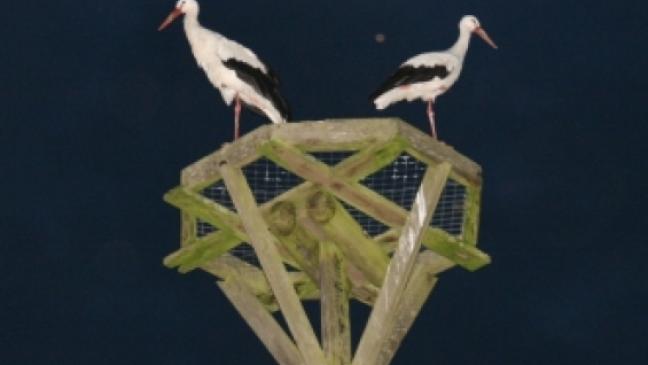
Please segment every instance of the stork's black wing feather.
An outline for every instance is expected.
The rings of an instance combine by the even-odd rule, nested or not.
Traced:
[[[393,74],[388,79],[384,81],[382,85],[370,95],[370,99],[373,100],[389,90],[399,86],[408,85],[421,82],[429,81],[435,78],[439,78],[442,79],[448,76],[449,71],[445,65],[435,65],[431,67],[427,66],[421,66],[415,67],[411,65],[403,65]]]
[[[223,62],[226,67],[236,72],[237,76],[243,81],[255,89],[258,93],[262,95],[270,101],[283,117],[288,121],[291,117],[290,109],[286,101],[279,92],[279,82],[274,72],[267,74],[261,70],[235,58],[231,58]],[[258,107],[250,106],[252,110],[259,112]]]

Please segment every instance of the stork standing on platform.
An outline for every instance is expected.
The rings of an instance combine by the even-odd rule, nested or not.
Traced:
[[[209,80],[220,92],[226,104],[230,105],[234,102],[235,119],[234,138],[238,138],[239,133],[241,105],[244,104],[254,111],[266,116],[274,123],[285,123],[290,117],[290,113],[287,103],[278,91],[279,81],[275,74],[249,49],[221,35],[202,26],[198,21],[199,5],[196,0],[178,0],[174,9],[158,28],[159,32],[164,29],[180,16],[184,15],[184,29],[193,54],[200,68],[204,70]]]
[[[413,57],[403,63],[394,74],[385,81],[370,97],[377,109],[381,110],[393,103],[405,100],[409,101],[420,99],[427,102],[427,112],[433,137],[437,138],[433,107],[436,97],[442,94],[450,88],[459,77],[472,33],[476,34],[492,47],[497,49],[496,45],[481,26],[479,20],[474,16],[468,15],[461,18],[459,25],[459,37],[453,46],[447,50],[442,52],[423,53]]]

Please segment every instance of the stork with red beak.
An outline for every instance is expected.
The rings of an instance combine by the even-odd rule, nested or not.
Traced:
[[[394,103],[404,100],[410,101],[420,99],[427,103],[427,112],[433,137],[437,138],[433,107],[436,97],[444,93],[456,82],[459,77],[472,34],[478,35],[493,48],[497,49],[496,45],[481,26],[479,20],[474,16],[469,15],[462,17],[459,23],[459,37],[453,46],[446,51],[438,52],[423,53],[413,57],[404,62],[370,97],[373,101],[377,109],[382,110]]]
[[[285,123],[290,117],[289,108],[285,100],[279,93],[279,81],[275,74],[249,49],[229,39],[218,33],[204,27],[198,22],[199,6],[196,0],[179,0],[174,8],[158,29],[160,31],[166,28],[177,18],[184,15],[184,29],[193,54],[199,66],[203,69],[212,85],[219,90],[226,104],[231,105],[234,101],[234,139],[239,138],[241,105],[244,105],[257,112],[268,117],[274,123]]]

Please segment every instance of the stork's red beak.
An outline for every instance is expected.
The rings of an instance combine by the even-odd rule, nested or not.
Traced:
[[[497,46],[489,36],[483,28],[479,27],[474,30],[474,33],[481,37],[485,42],[495,49],[499,48]]]
[[[177,18],[181,15],[183,14],[181,10],[177,8],[171,11],[171,12],[159,27],[157,31],[161,31],[167,27]]]

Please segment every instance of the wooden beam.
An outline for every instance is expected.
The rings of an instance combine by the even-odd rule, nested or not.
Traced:
[[[481,175],[482,171],[481,166],[455,150],[453,147],[435,139],[409,124],[401,121],[398,125],[399,131],[399,135],[405,138],[411,147],[407,150],[414,156],[425,162],[431,162],[435,164],[446,162],[452,163],[453,171],[474,184],[481,185],[482,180]]]
[[[257,147],[272,137],[285,140],[306,151],[329,150],[356,150],[379,144],[397,136],[402,136],[413,149],[419,150],[426,159],[438,163],[446,160],[452,163],[456,171],[470,181],[481,184],[481,167],[449,146],[430,137],[402,120],[394,118],[367,118],[365,119],[335,119],[320,121],[311,121],[278,125],[265,125],[241,137],[238,141],[204,157],[183,170],[181,180],[183,185],[195,189],[207,186],[219,179],[217,162],[225,159],[235,166],[240,167],[258,158]]]
[[[321,316],[322,346],[329,365],[349,365],[351,361],[351,336],[349,314],[349,287],[346,277],[346,272],[343,259],[334,243],[330,242],[320,242],[320,266]]]
[[[303,365],[304,362],[301,355],[293,342],[273,317],[242,282],[236,278],[234,277],[218,283],[218,285],[243,318],[279,364],[284,365]]]
[[[357,182],[351,182],[338,178],[326,164],[303,155],[300,151],[280,141],[272,140],[263,145],[260,150],[265,156],[281,166],[288,169],[301,177],[321,186],[341,199],[375,219],[393,228],[400,228],[405,224],[408,214],[406,210],[379,194]],[[469,270],[475,270],[489,263],[490,257],[472,245],[466,244],[439,229],[427,227],[422,243],[429,249],[458,262],[456,263]]]
[[[265,306],[268,310],[275,311],[279,309],[278,304],[264,273],[257,267],[229,254],[226,254],[201,265],[201,269],[215,276],[220,279],[225,280],[230,277],[236,277],[243,281],[246,285],[253,293]],[[318,285],[314,283],[308,276],[301,272],[289,272],[289,276],[295,290],[302,300],[320,300],[320,295]]]
[[[249,239],[244,229],[240,219],[235,213],[215,202],[187,188],[180,186],[171,190],[164,195],[164,199],[170,204],[180,209],[213,225],[226,234],[231,235],[246,243]],[[280,252],[284,261],[293,266],[298,267],[297,263],[284,251],[285,247],[280,246]],[[271,216],[273,204],[265,204],[262,209],[265,216]],[[201,265],[205,260],[193,262],[190,268],[188,265],[185,269],[189,271]],[[184,247],[180,251],[194,250],[190,247]],[[213,257],[205,257],[205,259],[209,259]]]
[[[335,243],[340,251],[355,267],[359,269],[372,284],[378,287],[382,285],[389,262],[389,258],[379,245],[366,235],[361,227],[338,201],[331,197],[334,202],[337,214],[329,221],[323,224],[322,227],[331,241]]]
[[[385,279],[362,336],[352,365],[375,365],[378,355],[378,351],[389,336],[390,326],[395,311],[405,289],[421,245],[423,233],[429,224],[452,166],[448,163],[442,163],[436,167],[427,169],[407,220],[402,230],[398,246],[390,262]]]
[[[186,273],[198,267],[203,263],[222,255],[231,249],[239,245],[242,242],[230,232],[226,231],[217,231],[204,237],[191,239],[185,246],[166,257],[163,261],[164,265],[169,268],[180,266],[180,273]]]
[[[410,278],[396,309],[393,319],[389,325],[391,329],[387,331],[388,336],[385,342],[381,347],[379,351],[378,358],[375,365],[388,365],[391,361],[405,336],[410,329],[424,304],[427,300],[437,282],[437,274],[455,265],[453,262],[430,251],[424,251],[419,254]]]
[[[219,150],[212,153],[183,169],[181,176],[181,184],[195,191],[197,191],[217,181],[220,177],[218,170],[218,164],[223,160],[229,161],[230,165],[237,167],[241,167],[258,159],[259,155],[257,151],[258,146],[270,138],[271,125],[264,125],[251,132],[244,135],[234,143],[226,143]]]
[[[378,294],[378,287],[372,284],[360,270],[347,260],[346,263],[348,277],[351,284],[351,293],[353,298],[367,305],[372,306]],[[319,224],[309,217],[305,215],[299,217],[299,223],[307,231],[319,240],[319,242],[334,242],[326,233]],[[343,244],[334,243],[339,247]]]
[[[479,228],[481,200],[481,187],[468,186],[466,189],[466,199],[464,209],[464,216],[462,236],[464,242],[474,246],[477,244],[477,240]]]
[[[229,165],[225,160],[219,163],[219,170],[234,204],[257,255],[290,330],[306,363],[310,365],[326,365],[323,353],[299,299],[292,285],[277,248],[279,242],[270,232],[266,223],[263,218],[244,175],[239,168]]]
[[[273,125],[271,138],[277,138],[306,151],[353,150],[357,150],[390,140],[396,136],[398,132],[397,119],[371,118],[369,119],[336,119],[321,121],[308,121],[297,123],[290,123]]]
[[[236,235],[239,239],[244,240],[246,239],[245,235],[241,234],[242,228],[236,215],[228,209],[209,199],[184,187],[180,186],[171,190],[164,195],[164,200],[168,203],[187,213],[204,221],[222,230]]]

